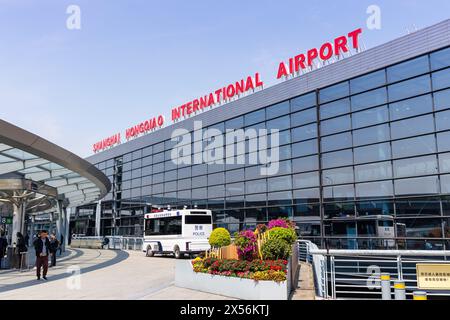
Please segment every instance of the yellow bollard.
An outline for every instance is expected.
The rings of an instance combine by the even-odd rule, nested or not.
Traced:
[[[423,291],[414,291],[413,294],[413,300],[427,300],[427,293]]]

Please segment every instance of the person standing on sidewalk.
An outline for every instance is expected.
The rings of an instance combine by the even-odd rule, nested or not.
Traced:
[[[50,237],[50,247],[49,249],[51,257],[51,267],[57,266],[56,265],[56,253],[59,247],[59,242],[56,237],[53,233]]]
[[[37,280],[40,280],[41,274],[41,267],[43,270],[43,279],[47,281],[48,261],[48,257],[50,250],[50,242],[48,238],[48,234],[46,230],[42,230],[39,234],[39,237],[34,241],[34,245],[36,254],[36,264]]]
[[[2,261],[6,253],[7,248],[8,244],[7,240],[4,235],[4,232],[0,230],[0,269],[2,269]]]

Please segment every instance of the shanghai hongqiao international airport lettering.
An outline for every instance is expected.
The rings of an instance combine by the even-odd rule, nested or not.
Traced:
[[[339,36],[331,42],[326,42],[319,48],[313,48],[304,53],[289,58],[287,62],[279,62],[276,79],[287,78],[301,72],[304,73],[313,70],[315,65],[318,60],[323,63],[328,61],[334,57],[340,57],[347,53],[352,49],[357,50],[360,46],[359,41],[359,37],[362,33],[362,28],[350,32],[346,35]],[[182,119],[214,105],[223,104],[230,101],[235,98],[254,90],[258,88],[262,88],[264,84],[258,72],[253,76],[250,76],[216,90],[215,91],[174,108],[171,109],[172,123]],[[160,115],[128,128],[125,135],[127,140],[129,140],[158,129],[164,126],[164,117]],[[115,146],[121,143],[120,136],[120,132],[114,135],[98,142],[93,145],[93,151],[96,153]]]

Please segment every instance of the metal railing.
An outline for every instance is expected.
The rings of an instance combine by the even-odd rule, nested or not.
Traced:
[[[382,273],[389,273],[392,279],[391,284],[392,289],[395,280],[405,281],[406,297],[411,299],[414,291],[418,290],[417,286],[416,263],[449,263],[450,251],[438,250],[350,250],[332,249],[328,250],[318,249],[316,245],[307,240],[299,240],[299,259],[313,265],[316,288],[316,295],[326,299],[381,299],[381,282],[380,277]],[[439,291],[435,290],[426,292],[430,298],[445,297],[450,297],[450,291]]]
[[[135,237],[113,236],[106,236],[109,240],[108,248],[110,249],[125,250],[130,250],[139,251],[142,249],[143,241],[143,237]]]
[[[86,236],[79,237],[79,236],[72,239],[72,243],[77,243],[77,246],[82,247],[91,247],[91,243],[99,243],[100,240],[103,244],[106,237],[109,240],[107,244],[101,246],[106,249],[121,250],[133,250],[140,251],[142,247],[143,243],[143,237],[136,237],[114,236],[106,236],[104,237],[100,236],[84,237]]]

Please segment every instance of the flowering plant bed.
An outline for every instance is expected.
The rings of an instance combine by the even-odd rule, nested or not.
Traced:
[[[288,260],[254,260],[250,261],[246,260],[222,259],[212,258],[213,257],[203,259],[198,257],[192,261],[192,265],[195,272],[206,273],[214,275],[218,275],[251,279],[259,281],[261,280],[281,282],[286,280]]]
[[[298,283],[293,276],[297,272],[298,258],[295,253],[298,249],[295,244],[297,239],[295,224],[287,219],[281,218],[269,221],[268,225],[257,225],[255,230],[244,230],[235,234],[233,243],[228,246],[217,247],[218,243],[215,239],[209,241],[217,246],[207,251],[203,257],[198,257],[191,261],[177,262],[176,269],[176,285],[182,287],[244,299],[287,299],[293,285]],[[224,254],[226,247],[228,251],[233,250],[234,254]],[[222,242],[226,245],[229,240]]]

